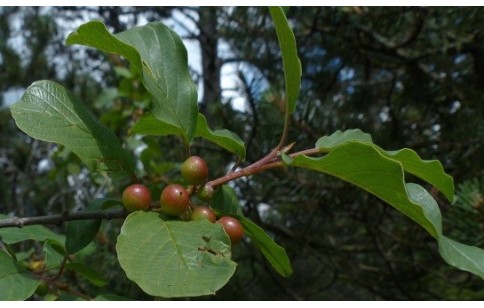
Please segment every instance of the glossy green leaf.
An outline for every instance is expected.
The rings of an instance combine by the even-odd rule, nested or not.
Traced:
[[[11,106],[12,115],[18,127],[33,138],[61,144],[73,152],[93,171],[106,172],[112,175],[129,176],[133,173],[133,160],[123,148],[117,137],[94,116],[89,110],[61,85],[50,81],[39,81],[33,83],[25,92],[20,101]]]
[[[216,190],[212,199],[210,205],[215,211],[220,213],[234,215],[243,216],[235,190],[231,187],[227,185],[223,185]]]
[[[380,153],[387,157],[395,160],[401,163],[405,171],[414,175],[424,180],[439,189],[446,197],[450,202],[454,202],[454,184],[453,179],[450,175],[446,174],[441,163],[436,160],[422,160],[417,153],[410,149],[404,149],[397,151],[385,151],[380,149]]]
[[[146,113],[140,118],[130,130],[129,134],[152,135],[158,136],[171,135],[183,135],[183,130],[179,127],[174,126],[166,122],[161,121],[156,118],[152,113]]]
[[[244,159],[246,154],[246,150],[243,141],[234,133],[226,129],[213,130],[209,127],[206,119],[203,115],[199,113],[198,116],[196,131],[195,136],[197,137],[201,137],[231,152],[236,154],[240,160]]]
[[[152,112],[155,117],[169,127],[175,127],[174,133],[181,135],[188,145],[193,138],[195,131],[198,111],[196,87],[189,73],[186,48],[178,35],[172,30],[160,23],[150,23],[141,27],[136,27],[114,35],[110,34],[102,23],[94,21],[80,26],[78,30],[71,34],[67,40],[67,44],[81,44],[123,56],[129,60],[131,64],[142,71],[142,81],[146,88],[152,95]]]
[[[275,243],[273,239],[268,235],[264,231],[264,230],[254,223],[247,219],[241,216],[237,216],[243,226],[245,234],[250,238],[252,242],[262,253],[276,271],[282,276],[287,277],[292,274],[292,269],[290,261],[284,248]]]
[[[15,227],[0,228],[0,236],[3,242],[7,244],[12,244],[17,243],[28,240],[32,240],[39,241],[43,242],[50,239],[58,242],[59,243],[64,243],[65,237],[61,235],[56,233],[45,227],[40,225],[29,225],[21,228]],[[6,219],[9,218],[5,215],[0,214],[0,219]]]
[[[281,7],[270,7],[269,9],[273,20],[282,55],[284,69],[284,73],[286,89],[286,106],[291,114],[296,109],[296,101],[299,94],[302,70],[301,69],[301,64],[298,56],[296,42],[294,35],[289,25],[283,10]]]
[[[107,282],[105,278],[103,278],[101,274],[92,268],[85,265],[81,263],[67,263],[66,265],[66,269],[74,271],[82,276],[88,280],[96,286],[101,287],[107,284]]]
[[[448,238],[442,234],[442,217],[437,203],[425,189],[417,184],[405,183],[404,172],[404,165],[416,173],[420,172],[429,174],[436,173],[443,173],[441,166],[435,163],[422,167],[423,171],[417,169],[426,164],[407,150],[403,152],[385,152],[373,144],[354,141],[349,141],[335,147],[325,156],[316,158],[303,155],[295,157],[289,165],[326,173],[340,178],[362,188],[383,200],[416,222],[428,231],[439,242],[439,250],[444,260],[460,269],[474,273],[484,279],[484,250],[457,242]],[[442,186],[441,181],[437,185]]]
[[[349,141],[358,141],[372,143],[372,138],[370,134],[365,133],[358,129],[353,129],[344,131],[339,130],[335,132],[331,135],[322,137],[316,142],[316,147],[321,149],[323,151],[328,151],[340,145]]]
[[[412,149],[404,149],[397,151],[386,151],[373,144],[371,136],[358,129],[351,129],[343,132],[339,130],[329,136],[325,136],[319,139],[316,143],[316,147],[323,152],[327,152],[349,141],[357,141],[371,144],[384,156],[388,158],[399,162],[402,166],[404,171],[412,174],[420,178],[433,185],[437,188],[446,196],[449,201],[453,202],[454,194],[454,186],[452,177],[445,173],[441,163],[436,160],[422,160]],[[291,161],[286,158],[283,160],[290,165]]]
[[[164,221],[154,212],[137,211],[129,215],[125,221],[118,237],[116,248],[120,264],[126,273],[127,277],[135,282],[147,293],[153,296],[168,297],[183,297],[213,294],[228,282],[235,270],[236,265],[231,259],[230,241],[220,225],[201,220],[187,222],[179,221]]]
[[[484,249],[460,243],[447,237],[442,234],[442,220],[440,211],[437,203],[429,193],[422,187],[416,184],[408,183],[407,188],[410,197],[417,205],[421,206],[427,219],[434,225],[435,229],[439,231],[437,238],[439,246],[439,251],[444,260],[448,263],[462,270],[470,272],[479,276],[484,280]]]
[[[409,198],[406,191],[404,179],[404,171],[402,165],[398,162],[383,156],[379,150],[373,145],[368,143],[362,143],[355,141],[350,141],[336,147],[325,156],[316,158],[303,155],[295,157],[291,165],[329,174],[342,179],[355,185],[375,195],[415,221],[425,228],[435,238],[438,232],[432,224],[428,222],[423,213],[421,207],[413,203]]]
[[[40,282],[39,280],[35,279],[18,264],[4,251],[0,249],[0,301],[15,301],[24,300],[30,297],[35,291]]]

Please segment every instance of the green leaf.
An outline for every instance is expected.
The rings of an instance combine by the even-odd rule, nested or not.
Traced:
[[[103,294],[95,297],[95,300],[98,301],[134,301],[134,300],[129,298],[113,294]]]
[[[107,52],[120,55],[126,58],[137,71],[141,72],[142,68],[141,58],[135,48],[128,44],[124,43],[109,33],[105,25],[99,21],[91,21],[82,25],[75,31],[69,35],[66,41],[66,45],[78,44],[95,48]]]
[[[21,228],[15,227],[0,228],[0,236],[3,242],[7,244],[12,244],[28,240],[32,240],[39,241],[43,242],[50,239],[55,241],[59,243],[64,243],[65,237],[56,233],[45,227],[40,225],[29,225]],[[9,218],[5,215],[0,214],[0,219],[6,219]]]
[[[235,190],[231,187],[227,185],[223,185],[215,192],[210,204],[210,205],[215,211],[220,213],[241,216],[243,216]]]
[[[123,224],[116,247],[120,264],[126,273],[127,277],[137,283],[143,291],[153,296],[168,297],[181,297],[213,294],[228,282],[229,278],[233,275],[236,265],[231,259],[230,241],[220,225],[201,220],[187,222],[177,221],[163,221],[157,213],[139,211],[130,214]]]
[[[85,248],[96,236],[102,224],[102,219],[91,219],[87,220],[78,220],[67,222],[67,229],[65,246],[68,254],[73,254]],[[105,198],[93,199],[83,212],[90,212],[97,211],[119,204],[120,200]]]
[[[316,142],[316,147],[321,149],[323,151],[328,151],[332,149],[349,141],[358,141],[372,143],[372,139],[370,134],[365,133],[358,129],[350,129],[352,130],[347,130],[343,132],[339,130],[335,132],[331,135],[322,137]]]
[[[80,102],[69,92],[59,84],[49,81],[39,81],[33,83],[25,92],[20,101],[11,106],[12,115],[18,127],[32,137],[45,141],[53,142],[63,145],[74,153],[92,170],[100,172],[107,172],[113,175],[130,176],[133,172],[134,163],[129,154],[124,150],[116,136],[106,127]]]
[[[431,179],[434,185],[445,186],[445,180],[434,180],[433,174],[443,173],[441,165],[433,163],[422,161],[415,154],[405,150],[397,152],[385,152],[373,144],[354,141],[349,141],[334,147],[326,156],[315,158],[301,155],[294,158],[290,165],[326,173],[338,177],[355,185],[373,194],[389,204],[416,222],[424,228],[438,241],[440,252],[445,261],[458,268],[475,274],[484,279],[484,250],[477,247],[469,246],[450,239],[442,234],[442,217],[437,203],[425,189],[417,184],[405,183],[404,174],[404,166],[424,178]],[[453,199],[450,193],[446,191],[449,196]]]
[[[165,122],[158,120],[152,113],[148,112],[141,117],[130,130],[130,135],[134,134],[162,136],[167,135],[182,135],[184,131],[180,128]]]
[[[426,229],[433,237],[437,236],[438,232],[435,228],[424,216],[421,208],[409,200],[404,181],[404,171],[402,165],[396,161],[383,156],[379,150],[374,145],[355,141],[350,141],[336,147],[325,156],[316,158],[303,155],[295,157],[291,165],[329,174],[342,179],[355,185],[375,195],[418,223]]]
[[[433,198],[424,188],[416,184],[408,183],[407,188],[410,196],[414,202],[422,208],[428,221],[434,225],[435,229],[439,231],[437,238],[439,246],[439,251],[444,260],[448,263],[462,270],[470,272],[479,276],[484,280],[484,249],[463,244],[453,240],[447,237],[442,234],[442,220],[440,211],[436,201]]]
[[[254,223],[247,219],[241,216],[237,216],[243,226],[245,234],[251,239],[253,244],[259,249],[275,270],[281,275],[285,277],[289,277],[292,273],[292,269],[290,261],[288,257],[284,248],[275,243],[273,239],[268,235],[264,231],[264,230]]]
[[[246,150],[243,141],[234,133],[226,129],[215,130],[211,130],[208,124],[206,119],[203,115],[199,113],[198,116],[196,131],[195,136],[204,138],[237,155],[241,161],[244,159],[246,154]]]
[[[24,270],[4,251],[0,249],[0,301],[15,301],[24,300],[30,297],[35,291],[40,282],[39,280],[35,279],[28,273]]]
[[[63,246],[56,242],[51,240],[48,240],[44,242],[43,250],[45,258],[45,265],[46,269],[51,269],[58,268],[61,264],[64,258],[65,253],[64,248]]]
[[[301,64],[298,56],[296,42],[294,35],[289,25],[283,10],[281,7],[271,7],[269,8],[274,24],[275,28],[282,54],[286,91],[286,107],[291,114],[296,109],[296,102],[299,92],[302,72],[301,68]]]
[[[152,112],[155,117],[169,127],[178,128],[172,133],[180,134],[188,145],[194,137],[198,112],[196,87],[189,74],[186,48],[178,35],[172,30],[160,23],[150,23],[144,26],[133,28],[115,35],[111,35],[102,23],[94,21],[86,23],[68,37],[67,44],[81,44],[124,56],[137,69],[142,71],[142,81],[146,89],[153,95]]]
[[[101,276],[102,275],[92,268],[80,263],[67,263],[65,268],[74,271],[82,276],[88,280],[96,286],[101,287],[107,284],[107,281]]]
[[[436,160],[422,160],[417,153],[410,149],[404,149],[397,151],[386,151],[379,149],[382,154],[387,157],[396,160],[401,163],[405,171],[414,175],[422,179],[436,187],[443,193],[450,202],[454,202],[454,186],[453,179],[450,175],[446,174],[441,163]]]
[[[358,129],[351,129],[343,132],[339,130],[329,136],[325,136],[319,139],[316,143],[316,147],[323,152],[328,152],[337,147],[349,141],[358,141],[362,143],[367,143],[371,144],[384,156],[388,158],[400,162],[404,171],[412,174],[426,181],[442,191],[449,201],[453,202],[454,194],[454,186],[452,177],[445,173],[441,163],[436,160],[422,160],[412,149],[404,149],[397,151],[386,151],[373,144],[371,136]],[[291,164],[291,160],[283,157],[286,163]]]

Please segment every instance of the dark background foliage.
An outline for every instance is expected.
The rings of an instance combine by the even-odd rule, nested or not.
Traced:
[[[137,172],[159,194],[160,184],[179,179],[179,162],[184,159],[184,150],[178,138],[127,137],[127,131],[149,104],[149,97],[131,73],[123,59],[84,48],[63,46],[65,37],[83,21],[100,18],[114,33],[150,21],[163,21],[173,26],[185,40],[201,48],[188,50],[201,63],[191,71],[200,89],[199,107],[213,128],[229,128],[244,139],[247,149],[247,163],[258,160],[277,144],[282,128],[284,88],[280,51],[267,8],[187,7],[0,7],[0,138],[0,212],[20,216],[46,215],[81,209],[93,198],[120,195],[119,183],[87,171],[73,154],[58,146],[31,139],[16,128],[7,106],[12,95],[19,94],[36,79],[56,80],[72,91],[94,110],[101,120],[126,141],[126,145],[140,161]],[[295,150],[311,147],[318,138],[340,129],[359,128],[373,136],[374,141],[384,149],[413,148],[423,159],[438,159],[454,179],[458,196],[457,204],[451,205],[434,190],[444,216],[444,232],[465,243],[484,247],[484,119],[484,25],[482,8],[428,7],[291,7],[287,14],[295,34],[303,69],[301,90],[296,111],[292,114],[289,141],[295,143]],[[234,258],[239,263],[235,276],[218,294],[204,299],[231,300],[484,300],[483,281],[477,277],[450,267],[439,256],[435,241],[421,228],[376,198],[350,185],[330,177],[302,170],[281,169],[234,181],[244,213],[270,233],[288,252],[294,268],[293,276],[285,279],[278,276],[249,242],[234,247]],[[105,290],[136,299],[150,299],[138,287],[129,281],[117,263],[114,247],[121,221],[105,221],[91,252],[84,257],[86,262],[100,271],[110,281]],[[196,141],[191,152],[207,158],[211,179],[222,175],[236,162],[233,156],[205,142]],[[75,274],[62,278],[88,294],[99,292]],[[221,81],[227,67],[236,72],[236,84],[227,89]],[[31,252],[30,261],[43,257],[35,243],[23,243],[19,249]],[[234,108],[235,93],[244,108]],[[64,226],[53,226],[54,231],[64,232]]]

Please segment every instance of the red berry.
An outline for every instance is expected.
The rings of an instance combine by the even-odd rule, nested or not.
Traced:
[[[224,230],[229,237],[231,241],[232,244],[236,244],[240,242],[244,235],[244,231],[242,226],[240,222],[236,219],[232,217],[228,216],[223,216],[216,222],[222,224]]]
[[[181,173],[183,178],[190,184],[195,185],[199,185],[203,184],[207,181],[208,175],[208,168],[206,163],[201,157],[197,156],[192,156],[185,160],[181,167]]]
[[[213,211],[213,210],[206,206],[200,206],[196,208],[195,208],[192,213],[191,216],[191,220],[207,219],[208,220],[213,223],[216,222],[216,217],[214,212]]]
[[[151,203],[151,194],[148,188],[141,184],[134,184],[129,186],[124,190],[122,198],[123,199],[123,203],[126,209],[130,212],[141,210],[149,210]]]
[[[160,207],[162,212],[169,215],[174,216],[178,216],[185,212],[189,207],[189,194],[183,186],[176,184],[170,184],[164,188],[161,194],[160,199]]]

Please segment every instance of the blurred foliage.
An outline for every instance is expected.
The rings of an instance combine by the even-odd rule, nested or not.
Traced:
[[[484,56],[482,8],[428,7],[293,7],[288,10],[288,18],[295,33],[303,70],[302,88],[297,108],[292,116],[289,142],[296,142],[294,150],[312,147],[318,138],[340,129],[359,128],[371,134],[376,143],[385,149],[412,148],[426,159],[439,159],[455,180],[458,199],[450,206],[437,191],[430,190],[440,203],[449,235],[463,242],[484,247],[484,159],[482,155],[484,140]],[[180,162],[187,156],[180,140],[174,137],[129,136],[129,128],[149,106],[150,97],[121,58],[78,47],[65,47],[62,40],[84,19],[101,19],[114,33],[151,20],[165,20],[176,25],[188,25],[183,36],[186,40],[196,40],[202,49],[201,72],[193,67],[193,76],[204,90],[199,106],[213,129],[228,128],[244,138],[247,149],[247,164],[261,158],[277,144],[283,124],[284,89],[280,51],[267,8],[242,8],[58,7],[1,7],[0,16],[0,93],[24,88],[37,79],[55,79],[72,91],[94,110],[104,123],[116,132],[138,160],[136,175],[153,189],[153,199],[158,198],[161,189],[168,181],[182,181],[179,175]],[[241,197],[244,213],[270,233],[287,251],[293,263],[294,275],[286,279],[279,277],[248,241],[234,247],[234,258],[238,265],[235,276],[218,294],[203,299],[232,300],[484,300],[483,280],[452,268],[440,258],[435,243],[425,231],[374,197],[334,178],[303,170],[281,169],[238,180],[233,183]],[[116,183],[102,176],[88,173],[76,157],[61,147],[33,140],[21,133],[15,126],[7,108],[1,108],[0,116],[0,213],[22,216],[46,215],[84,208],[92,198],[120,195],[124,183]],[[114,248],[121,221],[105,221],[92,247],[80,258],[105,276],[108,286],[95,287],[77,275],[67,272],[62,280],[89,294],[98,294],[103,291],[137,299],[149,299],[135,284],[127,280],[117,261]],[[191,149],[192,153],[206,158],[212,179],[225,174],[236,162],[236,157],[198,138]],[[224,66],[235,68],[237,76],[236,92],[243,99],[244,109],[234,108],[234,100],[228,96],[235,89],[222,89],[219,79]],[[26,243],[18,247],[34,261],[42,257],[42,245]],[[64,226],[54,226],[55,231],[64,232]],[[216,47],[223,43],[227,52]]]

